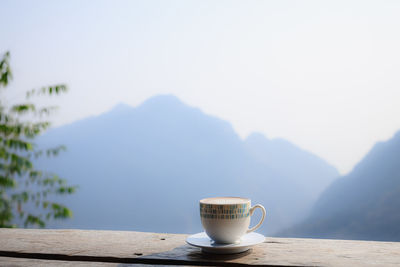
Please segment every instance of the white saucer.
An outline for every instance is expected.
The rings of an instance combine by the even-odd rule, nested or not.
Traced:
[[[222,244],[216,243],[207,236],[205,232],[201,232],[190,236],[185,241],[190,245],[195,246],[201,248],[203,252],[218,254],[231,254],[243,252],[249,250],[253,246],[260,243],[264,242],[265,238],[263,235],[254,232],[247,234],[242,237],[240,242],[235,244]]]

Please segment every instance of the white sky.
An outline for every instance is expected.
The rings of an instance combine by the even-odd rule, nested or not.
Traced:
[[[345,174],[365,155],[375,142],[390,138],[400,127],[400,1],[215,1],[166,1],[22,1],[2,1],[0,7],[0,53],[11,50],[14,80],[8,91],[10,100],[18,100],[27,89],[63,81],[69,85],[70,92],[56,101],[62,108],[54,120],[59,125],[104,112],[121,101],[134,106],[154,95],[168,93],[174,94],[187,104],[201,108],[205,112],[229,121],[243,138],[253,131],[263,132],[269,138],[279,137],[284,138],[326,159]]]

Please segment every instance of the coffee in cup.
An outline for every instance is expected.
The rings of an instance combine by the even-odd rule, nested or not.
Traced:
[[[247,233],[253,232],[255,230],[260,227],[264,220],[266,213],[265,208],[261,205],[257,204],[251,208],[251,200],[246,198],[234,197],[215,197],[213,198],[207,198],[200,200],[200,213],[201,221],[207,235],[217,243],[236,243],[240,242],[240,238]],[[249,229],[250,222],[250,218],[256,208],[260,208],[262,212],[262,217],[259,223],[253,227]]]

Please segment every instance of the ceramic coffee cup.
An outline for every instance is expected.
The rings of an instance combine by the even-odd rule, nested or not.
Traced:
[[[214,198],[208,198],[200,200],[200,213],[201,221],[207,235],[217,243],[236,243],[240,242],[240,238],[247,233],[253,232],[255,230],[260,227],[264,220],[266,213],[265,208],[261,205],[257,204],[251,208],[251,200],[246,198],[234,197],[216,197]],[[260,208],[262,212],[262,217],[258,224],[249,229],[250,222],[250,218],[256,208]]]

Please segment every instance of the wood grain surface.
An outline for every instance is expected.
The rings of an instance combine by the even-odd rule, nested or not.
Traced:
[[[124,231],[72,230],[6,229],[0,229],[0,266],[5,266],[9,263],[13,266],[29,266],[30,260],[37,260],[45,266],[57,265],[66,266],[70,265],[85,266],[127,266],[131,264],[195,265],[240,266],[254,265],[275,266],[400,266],[400,242],[382,242],[314,239],[276,238],[266,238],[265,242],[256,246],[250,251],[234,255],[214,255],[202,253],[200,249],[189,246],[185,241],[187,235],[134,232]]]

